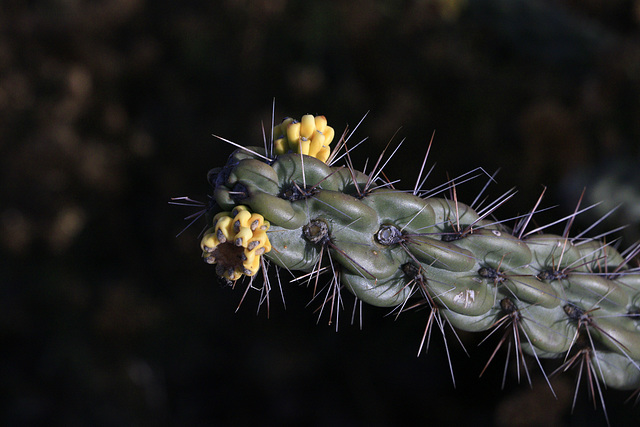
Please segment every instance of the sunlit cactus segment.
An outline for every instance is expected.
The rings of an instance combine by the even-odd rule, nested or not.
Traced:
[[[314,300],[324,291],[320,312],[329,304],[330,322],[344,306],[341,290],[347,290],[360,302],[401,312],[422,306],[427,314],[426,338],[435,324],[444,336],[445,326],[471,332],[508,330],[499,346],[508,340],[525,370],[524,355],[532,355],[552,387],[539,359],[559,359],[558,373],[577,367],[588,370],[582,378],[589,378],[591,390],[596,390],[592,381],[601,381],[611,388],[640,389],[640,271],[630,263],[640,252],[640,244],[620,253],[612,244],[581,236],[570,238],[568,228],[563,235],[549,234],[545,225],[527,232],[528,225],[537,208],[511,225],[494,219],[494,211],[514,194],[509,192],[482,208],[458,202],[453,181],[447,187],[449,197],[425,197],[420,171],[414,191],[403,192],[381,175],[380,160],[367,175],[353,167],[348,156],[345,166],[336,166],[335,154],[329,164],[329,145],[335,135],[323,116],[304,115],[299,122],[288,118],[274,128],[271,148],[244,147],[235,151],[224,165],[209,172],[209,180],[214,189],[209,216],[211,224],[201,241],[204,260],[216,265],[216,274],[232,282],[244,276],[255,276],[260,266],[275,265],[299,276],[292,280],[312,287]],[[268,273],[263,271],[265,285],[260,289],[268,295]],[[576,215],[565,218],[570,225]],[[249,286],[256,287],[253,277]]]

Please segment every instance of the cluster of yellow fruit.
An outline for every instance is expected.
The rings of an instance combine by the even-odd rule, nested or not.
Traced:
[[[214,217],[212,227],[207,230],[201,241],[201,248],[203,252],[203,258],[210,264],[216,264],[216,269],[218,275],[232,281],[239,279],[242,275],[253,276],[260,269],[260,256],[272,249],[266,233],[270,225],[260,214],[250,212],[246,206],[238,205],[230,212],[220,212]]]
[[[291,118],[287,118],[273,129],[275,154],[284,154],[290,151],[307,155],[314,157],[326,163],[330,153],[330,146],[335,134],[333,127],[327,126],[327,119],[323,116],[314,116],[309,114],[303,116],[300,122]]]

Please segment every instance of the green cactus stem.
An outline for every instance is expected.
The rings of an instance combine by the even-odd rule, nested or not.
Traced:
[[[589,377],[612,388],[631,390],[640,388],[640,272],[629,265],[638,247],[622,254],[612,246],[596,240],[549,234],[542,227],[526,233],[526,228],[536,208],[512,227],[486,218],[511,194],[481,213],[455,199],[424,197],[418,189],[402,193],[376,177],[380,172],[366,175],[351,167],[337,166],[336,155],[328,149],[334,133],[323,117],[307,116],[299,122],[288,118],[274,129],[274,151],[251,146],[234,151],[225,165],[212,170],[208,176],[213,188],[213,201],[208,213],[210,229],[202,240],[203,258],[211,263],[223,263],[215,272],[233,282],[246,275],[253,281],[260,265],[275,265],[299,274],[310,282],[331,282],[334,294],[344,288],[368,305],[396,308],[427,305],[432,309],[429,321],[467,331],[488,331],[509,326],[521,358],[526,353],[536,358],[563,360],[558,372],[580,365],[587,366]],[[337,295],[326,299],[335,305]]]

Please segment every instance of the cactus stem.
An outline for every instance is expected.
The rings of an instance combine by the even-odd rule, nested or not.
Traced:
[[[396,135],[391,138],[369,172],[353,166],[350,152],[366,139],[347,147],[366,114],[351,132],[347,128],[330,150],[329,143],[336,135],[323,116],[305,115],[299,122],[289,118],[272,127],[270,138],[262,127],[264,148],[245,148],[224,138],[213,136],[237,148],[224,166],[212,169],[206,178],[215,190],[207,203],[184,197],[172,199],[171,204],[195,207],[196,212],[186,217],[190,225],[205,214],[210,227],[201,240],[202,257],[216,266],[216,273],[234,287],[243,274],[250,277],[237,308],[242,304],[250,289],[259,291],[258,312],[263,305],[269,315],[272,286],[266,270],[273,261],[282,296],[279,268],[303,273],[291,281],[301,281],[313,290],[311,301],[319,323],[325,317],[337,330],[346,295],[354,295],[352,324],[359,309],[362,328],[362,303],[391,308],[395,316],[419,308],[429,309],[417,354],[428,351],[434,324],[441,332],[454,388],[456,383],[449,348],[447,324],[468,356],[457,331],[488,331],[481,344],[493,335],[497,343],[480,374],[482,377],[500,351],[506,352],[502,382],[504,389],[509,363],[515,363],[518,383],[524,375],[531,386],[532,381],[525,354],[533,356],[554,396],[549,377],[578,367],[574,406],[583,374],[587,379],[587,389],[595,407],[599,401],[609,422],[600,382],[613,388],[635,390],[629,399],[640,400],[640,268],[633,265],[640,252],[640,242],[619,253],[616,239],[608,237],[620,228],[592,237],[584,237],[616,209],[614,208],[576,236],[569,236],[577,216],[598,205],[582,206],[584,191],[571,214],[541,226],[531,227],[533,216],[551,208],[541,208],[545,187],[529,212],[500,222],[490,218],[517,193],[512,188],[493,200],[484,194],[495,177],[478,167],[429,190],[424,187],[431,170],[425,167],[434,138],[433,132],[412,189],[400,192],[384,172],[404,141],[391,148]],[[489,178],[470,205],[458,202],[458,186],[484,174]],[[541,358],[564,357],[560,367],[547,376]],[[263,218],[266,228],[237,210],[241,204]],[[545,230],[560,223],[565,229],[559,236]],[[332,276],[320,283],[320,274]],[[260,236],[249,242],[251,232]],[[342,158],[345,166],[335,165]],[[263,247],[258,244],[270,236]]]

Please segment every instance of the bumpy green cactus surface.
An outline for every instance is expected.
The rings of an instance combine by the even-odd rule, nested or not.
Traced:
[[[365,303],[382,307],[405,307],[428,304],[437,325],[449,324],[464,331],[486,331],[505,324],[512,325],[519,350],[539,358],[563,358],[559,371],[581,363],[592,377],[612,388],[634,390],[640,386],[640,272],[628,265],[636,250],[622,254],[609,244],[587,238],[545,234],[543,229],[526,231],[531,216],[524,216],[512,226],[488,219],[491,208],[481,213],[454,199],[422,197],[419,190],[402,192],[350,167],[336,166],[335,156],[329,157],[328,143],[322,134],[327,120],[316,118],[317,128],[313,127],[313,116],[305,116],[301,122],[288,119],[274,129],[275,150],[252,147],[236,150],[224,166],[213,169],[208,176],[214,190],[209,212],[210,228],[201,242],[205,260],[218,264],[217,273],[234,282],[246,274],[253,281],[260,265],[274,264],[305,277],[310,283],[331,282],[335,291],[348,290]],[[308,154],[310,136],[316,136],[312,153],[322,153],[320,159]]]

